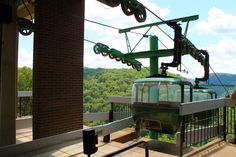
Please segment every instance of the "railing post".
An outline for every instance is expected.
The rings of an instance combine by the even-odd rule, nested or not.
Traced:
[[[236,120],[234,123],[234,144],[236,144]]]
[[[19,101],[19,115],[21,118],[22,114],[22,101],[20,96]]]
[[[114,109],[114,105],[111,101],[111,110],[109,112],[109,122],[113,122],[114,118],[114,113],[113,115]],[[110,134],[103,137],[103,142],[107,143],[110,142]]]
[[[185,116],[183,116],[181,124],[180,140],[179,149],[180,149],[179,152],[179,156],[182,157],[183,155],[183,148],[184,140],[185,136],[184,138],[185,130]]]
[[[224,141],[226,141],[227,131],[227,110],[226,112],[227,107],[225,106],[223,109],[223,135]]]

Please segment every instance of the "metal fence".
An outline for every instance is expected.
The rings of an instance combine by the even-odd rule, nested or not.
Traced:
[[[227,126],[226,128],[227,130],[226,129],[227,134],[235,134],[235,131],[236,127],[235,129],[236,121],[236,108],[234,107],[227,107],[226,110],[226,116],[227,114],[226,119]]]
[[[16,115],[17,113],[16,117],[26,116],[28,115],[32,115],[32,92],[30,91],[18,91],[18,96],[16,110]]]
[[[215,110],[211,110],[193,114],[184,116],[183,119],[183,128],[184,135],[182,143],[183,143],[183,148],[194,146],[200,146],[205,144],[209,142],[210,139],[217,137],[223,137],[224,135],[224,123],[223,109],[213,109]]]
[[[198,102],[194,102],[182,104],[180,111],[180,115],[182,114],[181,134],[180,137],[180,156],[183,156],[183,150],[188,147],[194,146],[199,147],[217,138],[221,138],[226,141],[230,138],[236,138],[236,128],[235,124],[236,118],[236,114],[235,101],[233,102],[229,99],[217,99],[213,100]],[[196,106],[199,108],[192,108]]]

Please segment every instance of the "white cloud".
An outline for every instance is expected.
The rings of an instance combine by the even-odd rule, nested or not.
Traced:
[[[210,53],[210,63],[216,72],[223,72],[232,73],[236,73],[235,58],[236,60],[236,41],[231,38],[223,38],[216,44],[212,44],[206,47],[206,48]]]
[[[235,60],[236,58],[236,42],[234,39],[230,38],[222,38],[219,42],[215,44],[211,44],[202,49],[204,49],[208,51],[210,56],[210,64],[213,69],[216,73],[231,73],[235,74],[236,72]],[[182,57],[182,63],[187,67],[182,66],[182,68],[188,70],[189,72],[188,74],[182,73],[177,72],[175,68],[170,68],[170,72],[174,73],[178,73],[187,78],[190,78],[201,77],[204,75],[204,71],[203,66],[202,66],[195,60],[191,57],[191,56],[187,55]],[[210,73],[214,73],[213,72],[210,68]]]
[[[18,59],[18,67],[21,67],[26,66],[32,68],[33,60],[33,52],[30,52],[25,49],[21,49],[19,50]]]
[[[133,22],[138,23],[134,20],[136,19],[132,16],[127,16],[123,13],[121,8],[120,5],[117,7],[112,8],[101,3],[97,1],[93,0],[86,0],[85,17],[88,18],[100,18],[106,20],[119,21],[123,21],[120,23],[124,23],[124,21],[129,22],[127,23]],[[167,8],[161,8],[150,0],[140,0],[139,2],[141,3],[150,9],[150,10],[154,10],[157,15],[161,17],[167,16],[170,12],[171,11]],[[149,18],[150,14],[147,10],[147,19]]]
[[[85,17],[88,19],[119,28],[125,28],[154,22],[159,21],[156,17],[152,15],[147,11],[147,19],[145,23],[139,23],[136,21],[134,16],[126,16],[123,12],[120,6],[113,8],[111,8],[97,1],[91,0],[86,0],[86,8]],[[105,44],[109,46],[110,48],[114,48],[124,53],[127,53],[127,47],[124,33],[119,35],[118,30],[112,29],[97,25],[92,23],[86,22],[85,25],[85,38],[96,42],[100,42]],[[93,45],[89,44],[92,47],[86,45],[84,59],[85,66],[98,67],[116,68],[123,67],[127,67],[127,66],[119,62],[112,60],[107,57],[103,57],[100,55],[96,55],[92,53]],[[147,7],[154,11],[158,16],[162,17],[167,16],[170,12],[170,10],[166,8],[161,8],[150,0],[140,0],[140,3],[144,4]],[[145,38],[140,43],[135,49],[134,52],[148,50],[149,48],[149,39]],[[131,48],[133,48],[142,36],[140,35],[128,33]],[[153,31],[155,32],[150,31],[148,34],[152,33],[158,35],[160,39],[164,35],[159,35],[160,31]],[[134,32],[145,33],[148,28],[143,29],[134,30]],[[170,44],[165,40],[164,42],[169,46]],[[163,47],[160,43],[160,47],[163,48]],[[144,62],[146,65],[147,61]]]
[[[213,35],[222,34],[227,34],[227,35],[231,34],[235,34],[236,32],[236,15],[232,15],[224,12],[223,10],[214,7],[210,9],[208,13],[208,17],[207,21],[201,21],[198,23],[196,28],[201,32],[215,34]]]

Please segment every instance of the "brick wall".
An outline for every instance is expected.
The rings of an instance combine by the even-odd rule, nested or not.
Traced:
[[[35,10],[35,25],[36,23],[34,38],[34,49],[33,72],[33,138],[35,139],[70,131],[82,128],[83,116],[83,67],[83,47],[84,25],[83,16],[84,18],[84,0],[41,0],[37,2]]]

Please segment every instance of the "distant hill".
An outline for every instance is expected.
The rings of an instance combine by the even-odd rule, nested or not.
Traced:
[[[83,74],[83,78],[86,79],[90,76],[96,75],[96,74],[101,72],[105,70],[106,69],[100,68],[91,68],[85,67],[84,70]]]
[[[225,91],[224,87],[221,86],[219,81],[218,78],[219,78],[222,83],[223,84],[224,84],[226,89],[230,91],[228,92],[231,93],[233,89],[232,87],[228,87],[227,85],[234,85],[234,88],[236,88],[236,74],[219,73],[217,73],[215,74],[219,77],[217,78],[214,73],[213,75],[212,72],[209,76],[209,80],[206,84],[205,82],[204,85],[210,84],[210,86],[205,86],[211,89],[215,90],[219,97],[225,96],[226,95],[226,91]],[[187,79],[190,81],[193,83],[194,83],[194,79]],[[220,86],[215,86],[215,85],[219,85]]]
[[[230,93],[233,89],[232,87],[227,87],[227,85],[234,85],[234,89],[236,86],[236,74],[219,73],[216,74],[222,83],[222,84],[226,85],[225,88],[229,90]],[[211,86],[208,88],[214,89],[217,93],[219,96],[223,96],[227,93],[225,93],[225,89],[222,86]],[[216,76],[214,74],[210,74],[209,79],[209,84],[218,84],[220,85],[220,83]]]

